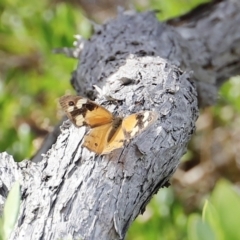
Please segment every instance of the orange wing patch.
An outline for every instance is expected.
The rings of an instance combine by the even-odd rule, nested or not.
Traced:
[[[150,111],[146,111],[130,115],[124,118],[115,117],[108,110],[101,106],[85,98],[77,96],[64,96],[59,99],[60,104],[70,120],[78,127],[83,126],[88,126],[92,129],[85,135],[84,140],[83,146],[92,151],[100,155],[109,153],[116,149],[123,147],[125,142],[131,139],[143,131],[153,123],[157,118],[157,113]]]
[[[113,136],[107,144],[105,148],[103,150],[102,154],[107,154],[116,149],[121,148],[123,147],[125,142],[128,141],[133,138],[139,134],[152,124],[152,123],[156,121],[157,117],[157,112],[146,111],[145,112],[141,112],[139,113],[133,114],[124,118],[123,119],[121,124]]]
[[[94,128],[92,128],[89,132],[84,138],[83,148],[84,147],[85,147],[89,150],[94,152],[100,155],[101,154],[103,154],[103,152],[106,147],[108,141],[107,138],[111,129],[112,123],[110,123]]]

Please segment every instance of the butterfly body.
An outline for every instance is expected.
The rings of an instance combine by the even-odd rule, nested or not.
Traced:
[[[157,115],[155,112],[147,111],[141,112],[134,114],[128,116],[124,118],[117,117],[115,116],[105,108],[90,100],[79,96],[64,96],[59,99],[60,104],[70,120],[74,123],[76,127],[86,126],[90,127],[90,131],[85,135],[84,140],[83,146],[92,151],[98,154],[107,154],[111,152],[116,149],[123,147],[125,142],[131,139],[144,130],[149,126],[157,119]]]

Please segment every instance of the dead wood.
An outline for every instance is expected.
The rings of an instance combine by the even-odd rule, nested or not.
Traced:
[[[42,161],[36,164],[26,160],[18,164],[6,153],[0,154],[0,204],[2,204],[13,182],[19,180],[22,186],[22,203],[18,223],[10,239],[65,239],[70,236],[74,239],[123,239],[131,223],[145,208],[150,199],[161,187],[165,186],[177,167],[181,157],[186,151],[187,145],[194,131],[198,112],[198,103],[202,106],[214,104],[218,87],[230,76],[238,72],[239,38],[240,18],[239,14],[240,4],[236,1],[229,0],[214,4],[206,14],[202,12],[185,20],[179,19],[168,24],[157,21],[153,12],[138,13],[132,12],[121,12],[117,19],[111,21],[95,30],[95,34],[88,41],[78,40],[74,53],[79,57],[80,62],[71,81],[78,94],[93,98],[116,114],[123,116],[143,110],[155,110],[159,116],[155,124],[142,134],[134,139],[123,149],[117,150],[108,155],[98,156],[81,147],[83,137],[87,130],[83,127],[78,129],[67,120],[61,127],[62,132],[53,146],[43,157]],[[98,86],[98,95],[93,88],[93,84]],[[199,95],[198,101],[196,87]]]

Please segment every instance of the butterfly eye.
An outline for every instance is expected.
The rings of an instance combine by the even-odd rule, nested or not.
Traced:
[[[70,106],[74,106],[74,103],[75,102],[71,101],[67,104]]]

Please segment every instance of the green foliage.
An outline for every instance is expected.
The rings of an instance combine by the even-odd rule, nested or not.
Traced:
[[[240,232],[238,229],[239,225],[240,205],[240,194],[235,191],[230,183],[225,180],[220,180],[217,184],[213,192],[210,197],[210,200],[205,203],[203,210],[202,219],[197,214],[191,214],[188,219],[188,240],[207,240],[209,239],[214,240],[226,240],[224,239],[232,240],[236,240],[240,239]]]
[[[234,77],[232,77],[229,81],[225,82],[221,88],[220,89],[219,95],[218,108],[217,108],[226,121],[226,123],[229,119],[234,113],[236,110],[239,114],[240,112],[240,100],[239,102],[240,96],[240,90],[239,92],[240,86],[240,77],[238,76]],[[223,109],[222,107],[223,103],[225,105]]]
[[[138,217],[131,227],[127,235],[127,239],[142,240],[148,239],[165,240],[180,240],[184,239],[191,240],[226,240],[224,239],[232,240],[236,240],[240,239],[239,223],[240,207],[240,195],[235,190],[231,184],[225,180],[220,180],[217,184],[209,199],[204,205],[201,218],[200,213],[193,213],[187,216],[182,207],[174,198],[171,189],[161,189],[157,195],[152,200],[143,216]]]
[[[199,214],[191,214],[188,219],[188,223],[187,230],[188,240],[205,240],[209,239],[213,240],[217,240],[214,233],[208,224],[202,221],[201,216],[200,218]]]
[[[20,160],[30,157],[36,150],[40,143],[39,139],[45,135],[57,121],[56,115],[57,109],[57,98],[65,93],[66,89],[71,89],[69,82],[71,77],[71,73],[78,61],[69,59],[64,56],[52,54],[53,48],[69,46],[72,47],[73,40],[73,35],[79,33],[83,36],[88,37],[90,33],[90,24],[83,15],[80,9],[76,9],[72,6],[65,3],[61,3],[54,5],[45,0],[36,2],[15,0],[13,1],[3,0],[1,5],[0,32],[0,59],[5,59],[0,62],[0,106],[1,110],[0,127],[0,152],[6,151],[13,155],[15,159]]]
[[[203,208],[202,219],[204,222],[209,224],[210,227],[211,225],[211,229],[215,229],[214,233],[215,232],[216,237],[213,238],[216,239],[214,238],[221,240],[225,239],[223,237],[222,231],[220,225],[218,213],[213,205],[207,200],[206,201]]]
[[[239,223],[240,207],[240,196],[239,192],[236,192],[231,184],[224,180],[219,181],[212,194],[210,198],[210,205],[207,201],[205,208],[203,216],[204,221],[209,224],[216,235],[215,239],[222,240],[226,239],[231,240],[236,240],[240,239]]]
[[[9,239],[9,237],[13,229],[18,217],[20,204],[20,184],[17,182],[15,182],[12,187],[10,191],[6,200],[3,212],[3,216],[1,220],[0,218],[0,240],[5,240]]]
[[[150,0],[148,4],[148,8],[155,10],[159,10],[158,16],[160,20],[164,20],[176,17],[182,15],[186,14],[188,12],[192,9],[196,7],[201,4],[206,3],[211,1],[209,0]],[[141,10],[141,11],[146,9],[146,6],[142,7],[144,6],[137,5],[138,9]]]
[[[184,239],[184,236],[186,236],[186,230],[187,218],[182,207],[174,198],[171,188],[167,189],[165,188],[160,190],[158,194],[152,199],[151,203],[147,207],[145,212],[143,216],[138,217],[137,219],[130,228],[129,233],[128,231],[127,239],[142,240],[149,239],[164,240],[162,239],[171,240]]]

